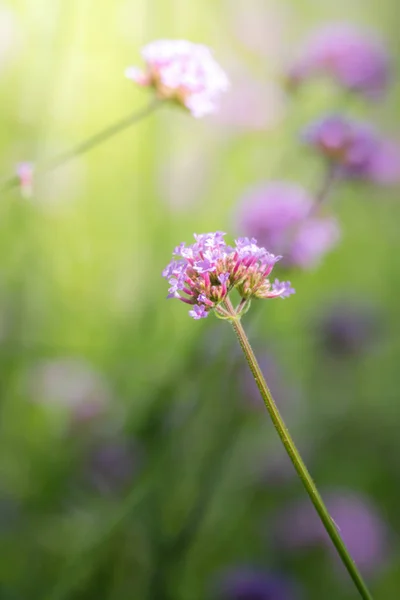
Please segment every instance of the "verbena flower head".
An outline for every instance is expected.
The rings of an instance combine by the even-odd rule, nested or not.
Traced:
[[[270,253],[265,249],[257,245],[256,239],[242,238],[237,239],[233,247],[228,246],[224,239],[225,233],[218,231],[214,233],[195,234],[195,243],[188,246],[183,243],[176,247],[173,254],[176,258],[169,263],[162,274],[170,283],[168,298],[176,298],[193,306],[189,315],[195,319],[207,317],[209,312],[223,303],[231,290],[236,289],[243,299],[286,297],[294,292],[289,283],[276,280],[273,284],[268,279],[276,262],[281,258]]]
[[[384,185],[396,184],[400,179],[400,147],[394,143],[384,138],[369,124],[354,121],[340,115],[328,115],[308,126],[303,133],[303,140],[318,151],[327,160],[336,167],[337,173],[344,178],[355,179],[361,179]]]
[[[219,96],[229,88],[229,82],[227,76],[214,59],[211,50],[205,45],[197,44],[184,40],[159,40],[146,45],[142,50],[142,55],[147,68],[143,71],[135,67],[129,67],[126,71],[126,76],[142,86],[153,87],[160,98],[173,100],[186,107],[194,117],[199,118],[216,111]]]
[[[311,196],[299,185],[283,181],[261,183],[245,194],[240,203],[236,219],[238,229],[247,235],[256,237],[261,243],[275,253],[284,255],[284,263],[289,266],[297,266],[305,269],[315,267],[321,260],[324,255],[336,245],[340,237],[340,230],[337,222],[334,218],[310,216],[313,203]]]
[[[386,90],[390,82],[390,66],[387,52],[383,43],[367,32],[358,29],[350,24],[340,23],[328,25],[319,29],[312,35],[300,56],[289,71],[289,84],[296,85],[313,76],[323,74],[327,74],[332,77],[341,85],[347,89],[358,92],[371,99],[379,98]]]
[[[258,568],[251,566],[240,565],[236,567],[228,569],[221,574],[215,587],[216,588],[213,596],[221,600],[293,600],[298,597],[291,582],[284,578],[278,575],[273,575]]]

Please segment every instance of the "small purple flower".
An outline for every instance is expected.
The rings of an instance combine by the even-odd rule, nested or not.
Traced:
[[[146,65],[145,72],[133,66],[126,69],[126,76],[139,85],[146,87],[153,87],[160,98],[175,101],[188,109],[194,117],[199,118],[209,114],[215,112],[219,96],[229,88],[229,82],[225,73],[214,59],[211,51],[208,47],[201,44],[195,44],[185,40],[158,40],[146,45],[142,50],[142,55]]]
[[[219,600],[294,600],[298,597],[292,584],[288,579],[275,574],[271,574],[256,567],[240,565],[234,568],[227,569],[219,577],[215,586],[215,597]]]
[[[330,76],[345,88],[361,94],[370,99],[379,99],[389,86],[390,80],[390,67],[388,55],[384,44],[372,35],[346,23],[337,23],[320,28],[312,35],[302,52],[292,65],[288,74],[288,84],[295,87],[304,81],[312,77],[326,74]]]
[[[199,305],[194,305],[193,309],[189,311],[189,314],[193,319],[198,320],[202,318],[206,318],[208,316],[208,312],[203,304]],[[200,301],[202,302],[205,300],[201,299]]]
[[[189,247],[182,243],[176,248],[173,254],[180,259],[174,260],[164,269],[162,274],[170,283],[168,298],[177,298],[184,302],[194,306],[188,313],[196,320],[207,316],[208,312],[225,301],[230,291],[236,288],[243,300],[248,300],[253,297],[260,298],[286,297],[295,292],[288,282],[271,284],[268,277],[272,270],[274,265],[281,257],[271,254],[264,248],[257,245],[256,239],[240,238],[235,241],[234,247],[227,246],[224,238],[225,234],[219,231],[214,233],[200,234],[194,234],[196,242]],[[187,296],[180,296],[182,291]]]
[[[329,511],[334,520],[349,551],[355,562],[365,574],[373,575],[381,567],[387,556],[388,544],[387,530],[378,513],[369,500],[352,492],[341,492],[337,491],[326,495],[325,500]],[[322,546],[332,553],[332,558],[337,559],[336,551],[333,546],[312,505],[305,501],[300,501],[284,509],[277,521],[277,542],[288,550],[301,550],[318,546]]]
[[[301,186],[288,182],[274,182],[264,183],[252,189],[245,195],[240,204],[236,219],[238,228],[247,234],[256,236],[264,246],[269,247],[275,253],[284,255],[286,265],[298,266],[305,269],[316,267],[324,255],[336,245],[340,237],[339,227],[335,219],[324,217],[310,217],[311,210],[313,205],[312,199]]]
[[[226,284],[229,280],[230,275],[227,271],[227,273],[221,273],[218,277],[219,280],[221,284]]]
[[[371,125],[354,121],[340,115],[329,115],[309,125],[303,133],[304,141],[319,152],[336,170],[337,174],[343,178],[365,180],[384,185],[394,184],[400,182],[400,147],[394,143],[382,137]]]
[[[277,279],[276,279],[272,287],[272,293],[277,296],[279,296],[283,298],[289,297],[291,295],[295,293],[295,291],[291,286],[290,282],[281,282]]]

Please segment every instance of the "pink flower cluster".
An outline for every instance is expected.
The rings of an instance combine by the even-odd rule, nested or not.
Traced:
[[[290,84],[296,86],[314,75],[328,74],[342,86],[347,89],[361,93],[369,98],[379,98],[386,90],[390,81],[390,70],[389,59],[384,45],[374,37],[350,24],[345,23],[329,24],[319,29],[309,40],[300,56],[294,62],[288,74]]]
[[[258,246],[255,239],[241,238],[235,241],[235,246],[231,247],[226,244],[223,232],[194,235],[196,242],[188,247],[183,243],[176,247],[173,254],[180,258],[171,261],[163,271],[163,277],[168,280],[170,285],[168,298],[176,298],[193,306],[189,313],[194,319],[206,318],[209,312],[223,302],[234,287],[243,299],[247,300],[253,297],[262,298],[286,297],[295,292],[288,282],[280,282],[276,280],[272,285],[268,278],[275,264],[282,257],[271,254],[263,248]]]
[[[126,71],[126,76],[141,86],[153,87],[160,98],[173,100],[186,107],[194,117],[199,118],[215,112],[219,96],[229,88],[229,82],[225,73],[214,59],[211,51],[207,46],[200,44],[195,44],[185,40],[159,40],[146,45],[142,50],[142,55],[147,68],[143,71],[135,67],[129,67]]]
[[[263,183],[246,193],[240,204],[236,220],[236,228],[248,236],[254,236],[265,246],[271,249],[275,253],[284,255],[286,266],[297,266],[304,269],[316,267],[324,255],[336,245],[340,237],[340,230],[337,221],[331,217],[310,216],[314,202],[305,189],[298,185],[284,181],[276,181]]]

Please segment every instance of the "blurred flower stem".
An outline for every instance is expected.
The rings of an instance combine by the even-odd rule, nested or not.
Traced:
[[[338,171],[335,165],[329,164],[327,167],[320,186],[315,195],[315,203],[312,210],[316,209],[328,199],[337,180],[338,175]]]
[[[226,309],[230,316],[230,321],[235,332],[265,404],[274,426],[315,508],[344,565],[363,599],[372,600],[372,597],[340,535],[338,529],[330,515],[313,481],[277,408],[242,325],[240,319],[229,298],[226,298],[224,303]]]
[[[68,150],[47,161],[46,163],[35,168],[35,174],[45,173],[53,170],[71,161],[76,157],[85,153],[100,145],[126,129],[142,120],[156,110],[162,103],[156,98],[145,107],[126,116]],[[0,192],[5,192],[21,185],[20,175],[16,174],[3,181],[0,188]]]

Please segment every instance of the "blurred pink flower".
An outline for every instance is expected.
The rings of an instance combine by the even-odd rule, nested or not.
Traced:
[[[338,242],[340,237],[340,231],[337,221],[331,217],[309,217],[313,202],[311,196],[299,185],[283,181],[261,183],[245,194],[240,203],[236,218],[236,228],[241,235],[253,236],[257,238],[261,244],[271,249],[274,254],[283,254],[284,262],[287,266],[297,266],[305,269],[317,266],[325,254],[331,250]]]
[[[135,67],[129,67],[126,71],[126,76],[142,86],[154,88],[160,98],[173,100],[186,107],[194,117],[199,118],[215,112],[220,95],[229,88],[229,82],[225,73],[214,59],[211,51],[208,47],[201,44],[195,44],[185,40],[159,40],[146,45],[142,50],[142,55],[146,65],[145,72]]]
[[[28,162],[22,162],[17,165],[16,170],[17,176],[19,179],[20,189],[21,193],[24,198],[28,198],[32,197],[33,193],[33,183],[34,167],[32,163]]]
[[[369,98],[375,99],[380,97],[386,90],[390,82],[390,68],[388,55],[384,44],[372,34],[362,30],[348,23],[334,23],[318,29],[310,38],[289,70],[288,76],[289,84],[297,85],[313,75],[327,74],[333,77],[339,84],[348,89],[359,92]]]
[[[356,563],[365,574],[372,575],[378,571],[387,557],[388,545],[387,529],[376,509],[368,499],[352,492],[335,491],[324,496],[327,507],[336,524],[351,555]],[[277,540],[279,544],[288,550],[301,550],[317,546],[324,546],[336,560],[336,552],[313,506],[306,499],[287,506],[280,514],[277,521]]]

